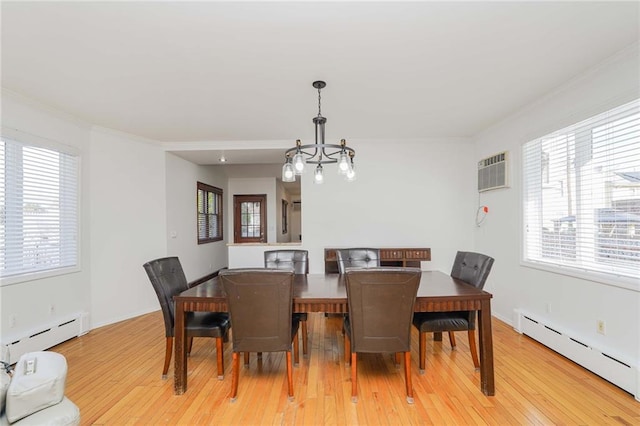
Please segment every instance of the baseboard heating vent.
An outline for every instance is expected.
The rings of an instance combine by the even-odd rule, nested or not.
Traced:
[[[481,192],[508,187],[508,152],[505,151],[483,159],[478,162],[478,191]]]
[[[23,334],[3,337],[2,345],[8,346],[11,364],[16,363],[22,354],[30,352],[45,350],[72,338],[88,333],[88,313],[79,313],[77,314],[39,327]]]
[[[637,392],[636,381],[637,368],[630,363],[619,359],[589,344],[585,343],[575,336],[570,336],[562,332],[559,327],[544,324],[544,320],[534,317],[519,310],[515,310],[516,331],[526,335],[573,361],[633,395]]]

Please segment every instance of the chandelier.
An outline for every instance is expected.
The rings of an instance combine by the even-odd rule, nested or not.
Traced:
[[[312,86],[318,90],[318,115],[313,120],[315,127],[315,143],[302,145],[300,140],[296,140],[296,146],[285,151],[285,163],[282,170],[282,182],[294,182],[296,175],[301,175],[305,169],[305,164],[310,164],[315,165],[314,178],[314,183],[319,184],[323,183],[324,179],[323,165],[337,163],[339,174],[343,174],[347,181],[353,181],[355,178],[355,172],[353,160],[355,156],[355,150],[347,146],[345,139],[341,139],[340,144],[325,144],[325,124],[327,119],[321,115],[321,89],[327,85],[324,81],[315,81]]]

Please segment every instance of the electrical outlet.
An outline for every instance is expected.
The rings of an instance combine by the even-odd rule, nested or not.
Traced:
[[[551,313],[552,311],[551,307],[551,303],[549,302],[547,302],[546,305],[546,313]]]
[[[605,321],[601,320],[598,320],[597,323],[597,333],[604,335],[606,334],[606,325]]]
[[[12,328],[16,326],[17,319],[15,314],[11,314],[9,318],[9,327]]]
[[[49,307],[49,314],[51,314],[51,315],[55,313],[55,306],[54,304],[50,304]]]

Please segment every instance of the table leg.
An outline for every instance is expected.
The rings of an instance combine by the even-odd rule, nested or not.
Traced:
[[[484,300],[480,303],[482,308],[478,313],[479,343],[481,379],[481,390],[486,396],[491,396],[495,395],[494,369],[493,350],[492,336],[491,313],[490,300]]]
[[[186,391],[187,387],[186,349],[187,340],[185,334],[185,313],[183,303],[175,303],[175,322],[174,326],[175,344],[175,352],[174,359],[175,363],[174,368],[174,393],[177,395],[181,395]]]

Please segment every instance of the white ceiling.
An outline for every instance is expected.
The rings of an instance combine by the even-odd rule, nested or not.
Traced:
[[[370,139],[473,136],[619,51],[639,41],[639,2],[287,2],[2,2],[2,87],[69,113],[91,123],[170,144],[174,148],[184,144],[192,150],[180,153],[200,164],[216,163],[223,150],[210,150],[212,142],[226,146],[225,155],[232,161],[236,141],[290,141],[300,138],[309,144],[314,133],[311,118],[317,114],[317,93],[310,83],[320,78],[328,83],[322,94],[322,111],[327,120],[327,142],[336,143],[340,139]],[[261,156],[274,153],[267,142],[264,149],[239,162],[281,162],[282,150],[276,150],[274,160]],[[202,150],[194,142],[208,142]]]

